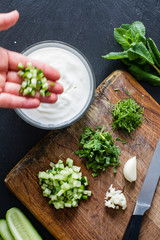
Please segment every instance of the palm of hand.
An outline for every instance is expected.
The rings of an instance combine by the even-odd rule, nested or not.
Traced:
[[[40,102],[51,103],[55,103],[57,100],[57,94],[61,94],[63,92],[63,88],[61,84],[57,83],[57,81],[60,77],[59,72],[55,69],[49,66],[38,61],[33,60],[28,58],[27,57],[15,52],[9,51],[0,47],[0,107],[9,108],[34,108],[39,106]],[[48,97],[41,97],[37,92],[34,98],[30,97],[26,97],[22,96],[19,92],[22,80],[17,74],[18,68],[17,66],[20,61],[25,67],[27,64],[27,62],[31,62],[33,66],[35,66],[43,71],[45,75],[48,80],[49,90],[52,94]],[[19,15],[17,11],[13,11],[13,12],[5,14],[0,14],[0,31],[8,28],[12,26],[17,22]],[[56,83],[54,85],[49,83],[52,82]]]

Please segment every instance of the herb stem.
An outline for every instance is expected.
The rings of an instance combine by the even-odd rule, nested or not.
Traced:
[[[158,67],[154,64],[151,66],[156,70],[159,75],[160,75],[160,71]]]

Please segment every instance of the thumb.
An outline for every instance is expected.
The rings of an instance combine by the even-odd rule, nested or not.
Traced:
[[[14,10],[14,11],[7,13],[0,13],[0,31],[5,30],[6,30],[16,24],[17,21],[19,17],[19,14],[17,10]]]

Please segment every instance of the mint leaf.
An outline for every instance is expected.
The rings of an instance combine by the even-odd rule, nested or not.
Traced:
[[[121,59],[123,63],[129,67],[129,71],[135,76],[137,80],[143,80],[153,85],[160,85],[159,83],[160,69],[160,53],[156,45],[152,39],[148,38],[146,43],[146,39],[145,35],[146,31],[145,27],[142,22],[136,21],[131,24],[122,24],[119,28],[115,28],[114,31],[114,35],[115,39],[122,47],[124,51],[125,52],[113,52],[109,53],[103,57],[107,59]]]
[[[133,65],[129,67],[129,70],[132,75],[138,80],[141,81],[145,81],[152,84],[154,86],[160,86],[160,77],[157,76],[153,74],[147,72],[143,70],[137,66],[135,65]]]
[[[115,28],[114,31],[114,36],[116,41],[121,45],[124,50],[125,50],[129,49],[132,42],[133,42],[130,30],[128,30],[121,28]]]
[[[130,24],[122,24],[120,27],[120,28],[128,30],[130,29]]]
[[[149,51],[154,61],[159,68],[160,68],[160,54],[156,45],[154,41],[150,38],[148,38],[147,41],[147,45],[149,49]]]
[[[134,42],[138,43],[141,42],[145,45],[146,45],[146,39],[145,34],[146,32],[145,27],[142,22],[137,21],[132,23],[130,28],[131,30],[132,36],[134,40]]]
[[[153,65],[154,63],[151,55],[148,50],[144,45],[142,42],[140,42],[134,46],[127,51],[129,60],[136,60],[137,58],[141,58],[145,60],[149,63]]]
[[[119,59],[128,58],[128,55],[126,51],[122,52],[111,52],[108,54],[104,56],[103,57],[103,58],[110,59]]]
[[[133,37],[136,42],[137,36],[137,35],[141,36],[145,38],[145,36],[146,32],[145,27],[142,22],[138,21],[136,21],[132,23],[130,27],[132,34]]]

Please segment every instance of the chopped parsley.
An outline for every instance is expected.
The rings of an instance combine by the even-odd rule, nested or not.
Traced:
[[[117,141],[121,141],[123,144],[127,144],[129,142],[122,140],[124,139],[122,139],[118,137],[116,139]]]
[[[111,136],[109,132],[104,132],[104,127],[100,128],[99,126],[97,130],[94,130],[86,126],[84,129],[84,132],[83,132],[79,141],[79,145],[80,149],[76,151],[75,150],[75,154],[79,155],[80,158],[85,158],[85,162],[87,170],[88,169],[92,169],[92,176],[94,177],[100,174],[100,171],[105,171],[106,167],[111,166],[115,167],[114,168],[114,172],[116,173],[116,167],[120,164],[118,156],[120,155],[120,151],[119,147],[114,145],[114,141]]]
[[[113,110],[112,111],[113,119],[112,124],[113,130],[117,129],[121,129],[125,134],[130,133],[141,125],[144,111],[139,104],[137,104],[133,98],[126,98],[128,99],[123,99],[118,101],[114,106]]]
[[[128,90],[126,92],[129,97],[130,95],[130,94]]]
[[[114,91],[119,91],[119,88],[115,88]]]

